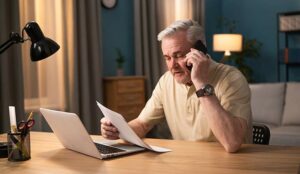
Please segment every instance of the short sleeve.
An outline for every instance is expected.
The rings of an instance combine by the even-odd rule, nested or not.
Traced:
[[[234,70],[230,71],[221,82],[217,91],[218,91],[217,96],[219,96],[219,99],[221,104],[226,111],[231,113],[231,115],[245,119],[249,125],[249,121],[251,121],[251,94],[250,89],[248,83],[245,78],[238,70],[234,69]]]
[[[164,94],[163,92],[164,88],[163,89],[164,83],[164,76],[162,76],[154,89],[151,97],[147,102],[144,108],[140,114],[138,118],[143,122],[153,126],[154,125],[160,122],[164,119],[165,115],[164,116],[163,101],[162,103]]]

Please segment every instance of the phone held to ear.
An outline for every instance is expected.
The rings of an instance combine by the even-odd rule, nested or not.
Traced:
[[[207,49],[205,45],[203,44],[201,40],[198,40],[195,44],[193,48],[194,48],[202,52],[206,55],[207,53]],[[192,65],[186,65],[187,68],[190,72],[192,68]]]

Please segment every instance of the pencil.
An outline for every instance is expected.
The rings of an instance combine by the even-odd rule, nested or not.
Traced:
[[[33,117],[33,112],[31,111],[27,119],[27,121],[31,120]]]

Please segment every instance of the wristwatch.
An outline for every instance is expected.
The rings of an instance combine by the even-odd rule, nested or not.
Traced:
[[[203,87],[196,91],[197,98],[198,97],[209,96],[214,95],[214,88],[213,86],[209,84],[205,84]]]

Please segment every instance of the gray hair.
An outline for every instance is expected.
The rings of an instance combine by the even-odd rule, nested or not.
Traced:
[[[187,32],[187,40],[192,43],[194,43],[198,40],[201,40],[204,45],[206,45],[206,43],[204,31],[202,27],[195,21],[188,19],[184,20],[178,20],[174,22],[162,31],[159,33],[157,37],[158,41],[162,41],[165,37],[168,37],[173,35],[177,32],[186,30]]]

